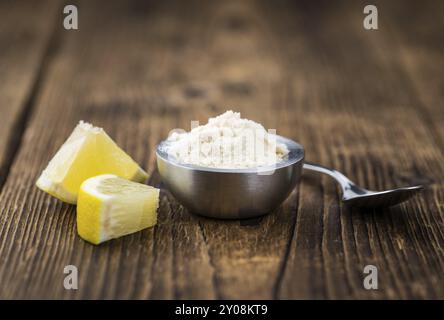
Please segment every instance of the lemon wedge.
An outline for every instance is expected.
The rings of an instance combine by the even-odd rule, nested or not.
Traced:
[[[77,197],[80,186],[82,182],[91,177],[103,174],[114,174],[123,178],[139,182],[144,182],[147,178],[147,173],[108,136],[102,128],[95,127],[90,124],[80,121],[68,139],[61,147],[52,159],[37,181],[36,185],[42,190],[63,201],[74,204],[77,202]]]
[[[85,240],[94,244],[98,244],[102,242],[136,232],[155,225],[157,221],[157,210],[159,202],[159,190],[153,187],[123,179],[114,175],[106,174],[87,179],[83,182],[80,188],[77,206],[77,224],[78,234]]]

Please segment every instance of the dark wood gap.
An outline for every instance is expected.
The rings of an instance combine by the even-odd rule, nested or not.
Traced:
[[[61,35],[60,29],[62,28],[60,18],[56,16],[62,12],[62,6],[60,5],[58,10],[56,10],[55,22],[51,33],[48,38],[45,51],[43,54],[31,88],[24,104],[12,128],[10,136],[5,152],[5,158],[0,168],[0,194],[8,178],[10,170],[13,164],[20,147],[21,143],[30,118],[31,119],[37,99],[43,85],[51,63],[60,45]]]

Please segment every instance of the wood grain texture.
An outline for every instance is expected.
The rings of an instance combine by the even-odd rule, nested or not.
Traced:
[[[43,79],[46,65],[50,51],[54,25],[56,20],[55,10],[58,6],[57,1],[42,1],[38,4],[27,1],[1,1],[0,6],[0,73],[1,77],[0,94],[0,116],[2,123],[0,127],[0,190],[3,184],[19,145],[21,137],[36,94],[39,88],[39,84]]]
[[[296,137],[306,146],[308,157],[340,169],[360,184],[376,189],[384,189],[407,183],[406,177],[427,179],[437,182],[429,192],[433,193],[442,190],[442,170],[442,148],[429,139],[433,134],[418,108],[414,94],[408,88],[404,74],[400,73],[401,67],[388,46],[381,51],[380,47],[389,43],[387,39],[381,39],[382,32],[371,33],[357,27],[362,23],[361,4],[352,5],[348,3],[341,6],[332,4],[320,11],[316,5],[299,7],[287,12],[302,12],[299,16],[278,17],[277,21],[285,22],[280,30],[300,30],[302,47],[294,47],[294,43],[282,39],[278,42],[288,44],[283,51],[287,53],[289,61],[304,61],[291,76],[288,102],[297,114],[304,114],[304,126],[312,120],[311,126]],[[302,186],[300,209],[294,238],[282,289],[283,297],[306,297],[308,287],[313,297],[408,298],[441,297],[443,293],[442,264],[442,215],[433,202],[417,200],[422,210],[412,207],[412,203],[391,209],[369,211],[349,210],[339,205],[336,196],[332,197],[330,182],[325,182],[318,197],[310,185],[307,194]],[[370,292],[362,288],[362,270],[366,264],[374,264],[380,268],[381,290]],[[302,274],[301,281],[292,281],[295,274]],[[312,215],[316,210],[320,211],[317,221]],[[319,226],[315,236],[313,225]],[[306,266],[300,261],[310,261]],[[319,287],[325,290],[321,296]]]
[[[58,31],[57,44],[48,56],[45,71],[37,87],[21,142],[0,195],[0,298],[123,299],[257,298],[372,299],[444,298],[444,242],[443,185],[444,171],[442,87],[443,48],[438,39],[444,23],[432,1],[420,6],[378,2],[381,29],[373,32],[362,29],[364,2],[224,1],[113,1],[104,6],[102,1],[79,1],[79,31]],[[236,109],[243,115],[298,141],[306,147],[306,158],[341,170],[358,183],[372,189],[382,189],[415,182],[432,183],[423,195],[392,209],[361,210],[342,207],[336,185],[327,177],[308,175],[278,210],[262,218],[243,221],[219,221],[191,215],[164,189],[155,166],[155,146],[174,128],[189,129],[191,119],[203,121],[230,108]],[[34,185],[35,179],[81,118],[102,127],[150,173],[149,183],[162,188],[158,224],[153,228],[96,246],[84,242],[76,234],[75,207],[62,203],[39,191]],[[363,288],[363,268],[369,264],[377,265],[379,272],[379,291],[368,291]],[[79,290],[71,291],[63,289],[63,267],[70,264],[79,267]],[[11,90],[1,83],[0,92]],[[0,52],[0,66],[6,60]],[[16,116],[6,122],[11,126]],[[414,34],[417,41],[405,34]]]

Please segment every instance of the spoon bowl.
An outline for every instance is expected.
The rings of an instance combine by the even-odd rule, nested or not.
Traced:
[[[407,187],[403,187],[395,189],[382,191],[374,191],[366,190],[365,189],[366,193],[355,196],[349,196],[342,199],[343,202],[349,205],[357,207],[387,207],[392,206],[398,204],[407,200],[415,195],[423,189],[423,185],[417,185],[415,186]]]
[[[342,199],[343,203],[351,206],[372,208],[393,206],[407,200],[415,195],[424,188],[422,185],[418,185],[382,191],[372,191],[358,186],[341,173],[338,171],[315,164],[306,162],[308,163],[304,163],[303,168],[307,170],[329,175],[336,180],[342,189],[343,195]]]
[[[244,169],[223,169],[204,167],[181,163],[167,153],[168,141],[164,141],[159,144],[156,151],[158,169],[163,182],[176,199],[191,212],[208,217],[226,219],[239,219],[257,217],[271,212],[284,201],[300,180],[304,156],[304,150],[301,145],[289,139],[276,135],[276,142],[285,144],[290,151],[285,159],[272,166]]]

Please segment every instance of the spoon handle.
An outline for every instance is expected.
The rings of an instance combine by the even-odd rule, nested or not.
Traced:
[[[303,166],[304,170],[314,171],[314,172],[326,174],[335,179],[340,185],[345,195],[348,192],[352,191],[356,193],[363,193],[353,182],[340,172],[336,170],[332,169],[316,164],[308,162],[305,162]],[[361,192],[356,192],[359,191]]]

